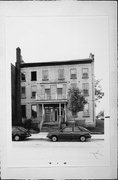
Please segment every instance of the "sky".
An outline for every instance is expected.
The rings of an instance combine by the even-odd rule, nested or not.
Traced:
[[[88,58],[90,53],[93,53],[95,57],[95,75],[96,79],[101,79],[101,84],[104,92],[106,90],[108,81],[108,22],[106,16],[82,16],[78,17],[13,17],[7,18],[6,25],[6,58],[10,60],[14,64],[16,60],[16,48],[20,46],[23,59],[26,63],[31,62],[54,61],[61,61],[66,60],[81,59]],[[101,102],[99,109],[103,109],[104,103],[105,102]]]

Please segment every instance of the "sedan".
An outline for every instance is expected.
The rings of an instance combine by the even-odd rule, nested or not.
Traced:
[[[12,129],[12,140],[17,141],[23,140],[26,139],[26,138],[31,136],[31,133],[30,135],[29,131],[22,127],[18,126],[13,126]]]
[[[91,138],[91,135],[89,131],[87,131],[80,127],[65,127],[65,128],[58,130],[52,131],[54,132],[49,132],[47,136],[47,137],[53,141],[54,142],[60,140],[80,140],[82,142],[86,141],[86,139]]]

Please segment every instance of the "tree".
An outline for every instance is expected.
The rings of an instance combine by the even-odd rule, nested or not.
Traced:
[[[103,93],[102,88],[100,84],[101,80],[99,79],[97,80],[95,80],[95,103],[96,101],[95,105],[98,106],[96,104],[100,102],[100,101],[103,97],[104,95],[104,91]]]
[[[104,117],[104,110],[102,110],[97,114],[96,118],[97,117],[98,119],[101,118],[103,119]]]
[[[88,102],[84,99],[86,98],[84,97],[79,89],[80,88],[74,87],[73,87],[69,89],[68,94],[68,109],[73,113],[71,114],[76,115],[77,112],[83,111],[84,107],[84,105]]]

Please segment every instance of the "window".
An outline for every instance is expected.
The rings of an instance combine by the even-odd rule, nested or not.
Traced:
[[[51,99],[51,96],[50,89],[45,89],[45,98],[46,100]]]
[[[23,71],[21,74],[21,81],[26,81],[26,75]]]
[[[82,131],[78,128],[80,127],[74,127],[74,132],[79,132]]]
[[[26,118],[26,105],[21,105],[21,108],[22,118]]]
[[[77,83],[71,83],[71,88],[76,88],[77,87]]]
[[[89,103],[87,103],[86,105],[85,103],[83,114],[83,116],[87,117],[88,115],[89,117]]]
[[[42,70],[42,80],[44,81],[48,80],[48,70]]]
[[[63,91],[62,93],[63,89],[61,88],[57,88],[57,95],[58,99],[62,99],[62,95]]]
[[[63,131],[64,132],[71,132],[72,131],[72,127],[66,127],[68,128],[64,128]]]
[[[31,81],[36,81],[37,79],[37,75],[36,71],[32,71],[31,74]]]
[[[82,78],[86,78],[84,79],[88,78],[88,68],[83,68],[82,71]]]
[[[58,79],[60,80],[64,80],[65,79],[64,76],[64,69],[59,69],[58,72]]]
[[[75,68],[74,68],[70,70],[70,78],[73,79],[77,79],[77,72]]]
[[[37,106],[36,105],[32,105],[31,108],[31,112],[32,118],[36,118],[37,116]]]
[[[21,89],[21,98],[26,98],[26,91],[25,86],[22,86]]]
[[[89,84],[87,83],[83,83],[83,95],[88,96],[89,94]]]
[[[32,86],[31,89],[31,97],[35,99],[36,97],[36,86]]]

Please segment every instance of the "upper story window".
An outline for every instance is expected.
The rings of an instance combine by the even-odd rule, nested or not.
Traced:
[[[89,94],[89,83],[83,83],[83,95],[88,96]]]
[[[21,98],[26,98],[26,90],[25,86],[22,86],[21,89]]]
[[[31,89],[31,98],[34,98],[35,100],[36,96],[36,86],[32,86]]]
[[[58,99],[62,99],[63,89],[61,88],[57,88],[57,95]]]
[[[32,71],[31,74],[31,81],[37,81],[37,72],[36,71]]]
[[[42,70],[42,80],[44,81],[48,80],[48,70]]]
[[[60,80],[64,80],[65,79],[64,74],[64,69],[58,69],[58,79]]]
[[[77,79],[77,72],[76,68],[74,68],[70,70],[70,78],[73,79]]]
[[[26,74],[23,72],[21,72],[21,81],[26,81]]]
[[[51,99],[51,94],[50,87],[49,89],[45,89],[45,98],[46,100]]]
[[[88,68],[82,68],[82,78],[86,78],[84,79],[88,78]]]

